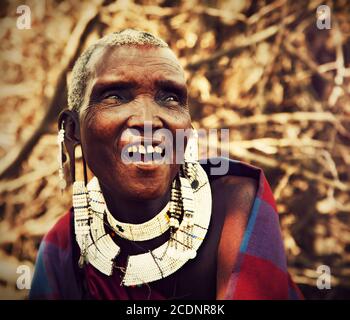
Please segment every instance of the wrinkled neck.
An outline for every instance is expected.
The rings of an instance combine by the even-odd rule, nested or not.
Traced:
[[[166,205],[170,199],[171,187],[169,187],[168,191],[161,197],[155,199],[147,200],[142,200],[138,201],[134,199],[128,199],[122,196],[115,190],[110,191],[105,189],[101,186],[102,191],[108,208],[111,214],[119,221],[126,223],[138,224],[143,223],[151,219],[159,213]]]

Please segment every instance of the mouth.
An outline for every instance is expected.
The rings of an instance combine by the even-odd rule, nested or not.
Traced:
[[[124,163],[134,165],[140,169],[151,170],[158,168],[161,165],[166,163],[167,157],[165,145],[160,141],[141,140],[139,141],[127,144],[122,148],[121,155],[122,160]]]

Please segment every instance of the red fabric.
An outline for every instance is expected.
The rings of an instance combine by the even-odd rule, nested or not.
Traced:
[[[70,210],[62,216],[58,221],[54,227],[48,232],[44,238],[45,243],[50,243],[62,249],[67,249],[70,245],[70,220],[71,212]]]
[[[264,299],[268,300],[277,299],[288,299],[288,275],[277,267],[271,262],[252,256],[245,254],[243,263],[242,263],[237,285],[233,299],[242,300],[260,300]]]

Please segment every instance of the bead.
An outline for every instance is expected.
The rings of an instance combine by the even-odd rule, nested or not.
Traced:
[[[83,268],[84,264],[84,258],[81,254],[78,262],[79,267],[82,268]]]
[[[117,225],[116,226],[120,232],[124,232],[124,230],[121,226]]]
[[[192,181],[191,184],[192,189],[197,189],[199,185],[198,179],[197,181],[196,179]]]
[[[193,259],[195,258],[197,254],[196,251],[191,249],[192,250],[187,250],[187,256],[189,259]]]

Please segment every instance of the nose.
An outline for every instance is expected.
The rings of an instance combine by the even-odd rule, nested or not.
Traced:
[[[160,118],[158,114],[159,110],[158,111],[159,106],[153,101],[151,101],[151,98],[145,97],[140,102],[137,108],[137,112],[130,117],[127,122],[127,127],[136,129],[141,132],[145,132],[145,127],[152,128],[153,131],[158,129],[163,128],[163,122]]]

